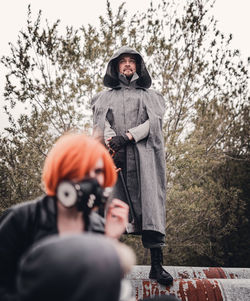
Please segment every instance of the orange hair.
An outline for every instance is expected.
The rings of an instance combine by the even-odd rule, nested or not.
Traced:
[[[113,186],[117,180],[117,176],[114,164],[112,159],[105,147],[97,140],[84,134],[70,133],[71,134],[66,134],[59,138],[49,153],[45,161],[42,176],[46,191],[48,195],[52,196],[56,195],[56,190],[59,183],[63,179],[80,181],[84,178],[84,177],[95,164],[99,158],[102,158],[104,163],[104,187]]]

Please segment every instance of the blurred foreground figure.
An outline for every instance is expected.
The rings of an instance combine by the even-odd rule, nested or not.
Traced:
[[[88,234],[82,235],[80,234],[61,237],[56,236],[52,236],[39,242],[31,248],[21,261],[17,278],[17,288],[19,295],[21,301],[119,301],[121,280],[124,273],[121,263],[119,251],[116,246],[117,243],[103,236],[99,235]]]
[[[87,231],[101,233],[116,239],[124,232],[128,219],[128,205],[117,199],[112,200],[106,209],[106,220],[95,211],[105,204],[106,199],[103,192],[104,188],[114,185],[117,177],[114,164],[108,152],[100,142],[83,134],[72,133],[63,136],[56,142],[45,161],[42,178],[47,194],[34,201],[27,202],[14,206],[5,211],[0,220],[0,301],[19,301],[16,289],[16,273],[18,263],[21,257],[30,247],[34,243],[45,237],[56,234],[61,236],[66,234],[83,233]]]
[[[162,247],[165,246],[166,208],[165,209],[166,198],[165,153],[162,129],[165,102],[163,97],[159,92],[149,89],[151,85],[151,78],[141,55],[134,49],[124,46],[114,53],[107,66],[103,82],[109,89],[98,94],[93,98],[92,103],[95,129],[103,139],[113,156],[116,167],[120,170],[118,180],[113,192],[114,196],[127,202],[130,207],[130,223],[126,233],[141,234],[143,246],[150,249],[151,257],[151,268],[149,277],[165,285],[171,285],[173,281],[172,276],[162,268],[163,260]]]

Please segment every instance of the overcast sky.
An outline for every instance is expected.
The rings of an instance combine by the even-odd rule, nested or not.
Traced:
[[[26,0],[3,0],[1,4],[0,17],[0,56],[10,54],[8,43],[17,41],[18,32],[26,25],[28,3],[30,2],[34,17],[38,12],[41,8],[44,17],[51,24],[60,18],[62,26],[72,25],[76,28],[89,23],[96,24],[99,16],[105,13],[106,5],[106,0]],[[233,48],[239,49],[242,55],[242,58],[246,63],[248,55],[250,58],[250,40],[249,36],[250,20],[249,16],[250,8],[250,0],[217,0],[213,12],[215,17],[218,21],[218,27],[223,33],[233,33]],[[130,15],[138,11],[145,11],[151,0],[110,0],[112,8],[116,9],[122,2],[126,2],[125,7]],[[4,80],[3,67],[0,65],[0,131],[8,124],[2,107],[4,103],[2,93],[3,95]],[[161,0],[153,0],[153,3],[157,3]]]

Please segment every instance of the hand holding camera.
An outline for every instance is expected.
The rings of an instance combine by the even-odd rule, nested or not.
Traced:
[[[105,232],[107,236],[118,239],[125,231],[126,227],[128,223],[128,218],[129,206],[124,202],[118,199],[113,199],[111,203],[109,205],[107,211],[106,217]]]

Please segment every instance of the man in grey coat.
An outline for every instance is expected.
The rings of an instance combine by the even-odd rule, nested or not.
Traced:
[[[96,95],[92,101],[94,120],[94,129],[100,132],[104,142],[110,150],[119,171],[118,180],[113,192],[113,196],[129,203],[131,213],[130,220],[131,227],[127,229],[127,233],[141,234],[143,246],[150,249],[151,255],[151,268],[149,278],[156,279],[160,284],[170,285],[174,279],[162,266],[162,248],[165,244],[165,220],[166,212],[165,208],[166,194],[165,159],[164,142],[162,132],[162,120],[164,113],[164,100],[162,95],[156,91],[149,89],[151,85],[151,79],[142,57],[137,51],[125,46],[119,49],[110,59],[104,78],[104,85],[110,89]]]

